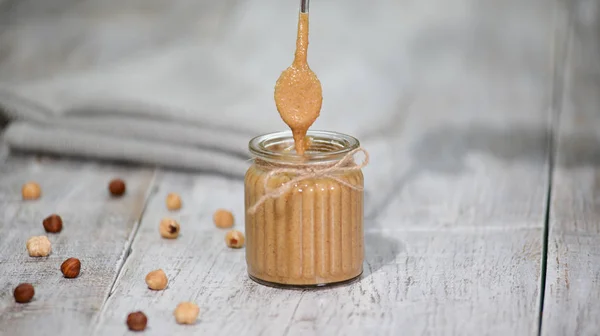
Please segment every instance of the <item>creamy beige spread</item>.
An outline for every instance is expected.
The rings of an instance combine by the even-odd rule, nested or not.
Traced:
[[[363,234],[363,192],[347,187],[332,179],[315,178],[303,181],[283,196],[268,200],[252,215],[246,214],[246,256],[249,274],[254,278],[273,283],[292,285],[317,285],[343,281],[355,278],[361,274],[364,257]],[[248,171],[245,178],[245,202],[247,208],[264,194],[264,181],[269,170],[254,164]],[[341,178],[352,185],[363,186],[363,176],[360,170],[342,173]],[[270,179],[269,186],[276,187],[289,180],[290,176],[280,175]]]
[[[314,122],[320,114],[322,102],[322,89],[321,84],[315,73],[309,67],[307,61],[308,37],[308,13],[300,13],[298,27],[295,57],[292,65],[283,72],[276,83],[274,96],[277,108],[281,117],[284,121],[291,129],[294,137],[296,152],[302,155],[306,147],[304,140],[307,130]]]

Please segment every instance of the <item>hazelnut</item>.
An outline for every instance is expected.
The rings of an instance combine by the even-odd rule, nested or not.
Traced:
[[[168,281],[167,277],[165,273],[162,269],[160,269],[149,272],[146,277],[145,280],[149,288],[153,290],[162,290],[166,288],[168,283]]]
[[[165,238],[172,239],[177,238],[179,234],[180,228],[179,224],[173,219],[169,218],[165,218],[163,219],[162,219],[159,227],[159,231],[162,237]]]
[[[235,230],[231,230],[226,234],[225,239],[226,243],[228,247],[235,248],[240,248],[244,246],[245,239],[243,233],[239,231]]]
[[[43,220],[43,226],[46,232],[53,233],[57,233],[61,231],[62,229],[63,223],[61,217],[55,214],[53,214]]]
[[[126,185],[124,181],[120,179],[114,179],[110,182],[109,187],[109,189],[110,193],[114,196],[121,196],[125,193],[126,189]]]
[[[66,260],[61,264],[61,271],[63,274],[65,278],[74,278],[78,276],[80,272],[81,266],[80,260],[76,258],[70,258]]]
[[[22,283],[17,286],[14,290],[13,294],[16,302],[19,303],[26,303],[31,301],[35,293],[34,288],[31,284],[27,283]]]
[[[34,236],[29,238],[26,244],[27,249],[31,257],[44,257],[49,255],[51,251],[51,243],[46,236]]]
[[[166,203],[167,209],[172,211],[174,210],[178,210],[182,207],[182,202],[180,196],[176,193],[169,193],[166,198]]]
[[[145,330],[147,323],[147,319],[146,315],[142,312],[141,311],[137,311],[129,314],[126,322],[128,326],[129,330],[136,331],[141,331]]]
[[[22,187],[22,196],[23,200],[35,200],[39,198],[41,194],[41,188],[39,184],[34,182],[26,182]]]
[[[191,302],[181,302],[176,308],[174,312],[175,320],[176,318],[177,323],[182,324],[194,324],[196,321],[200,311],[199,307],[195,304]]]
[[[233,214],[229,211],[224,209],[219,209],[214,213],[213,218],[213,220],[215,225],[220,228],[229,228],[233,226],[234,222],[234,218]]]

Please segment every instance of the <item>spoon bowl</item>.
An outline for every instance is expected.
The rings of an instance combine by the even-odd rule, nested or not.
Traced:
[[[294,130],[306,131],[314,122],[320,114],[322,103],[322,87],[320,82],[315,73],[306,65],[298,67],[295,64],[284,70],[276,83],[275,96],[276,105],[281,117],[288,126]]]

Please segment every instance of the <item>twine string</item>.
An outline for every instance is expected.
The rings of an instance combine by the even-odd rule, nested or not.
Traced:
[[[358,148],[349,152],[339,161],[335,164],[330,166],[322,167],[290,168],[277,168],[268,172],[264,180],[264,188],[265,192],[248,210],[248,214],[254,214],[260,206],[264,204],[267,200],[280,197],[292,189],[297,183],[308,179],[320,177],[331,179],[351,189],[359,191],[363,190],[363,187],[351,184],[335,175],[337,173],[341,173],[360,170],[368,164],[369,160],[368,152],[362,148]],[[297,176],[275,188],[268,187],[271,179],[280,174],[285,174],[287,173],[298,175]],[[364,159],[360,164],[348,165],[353,159],[355,154],[361,151],[364,155]]]

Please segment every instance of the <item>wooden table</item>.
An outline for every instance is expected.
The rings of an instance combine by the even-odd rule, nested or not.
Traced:
[[[147,335],[594,335],[600,333],[600,44],[597,1],[547,2],[549,8],[534,15],[544,26],[519,38],[532,44],[495,58],[506,42],[494,39],[493,31],[474,31],[473,40],[490,42],[485,45],[470,46],[468,37],[461,46],[468,61],[453,85],[430,86],[425,92],[416,90],[409,103],[399,106],[396,122],[364,141],[375,157],[368,173],[387,174],[389,195],[366,220],[366,259],[363,278],[350,286],[329,289],[292,291],[267,288],[248,280],[243,251],[226,248],[222,232],[212,225],[212,211],[222,207],[233,210],[237,227],[243,230],[242,182],[216,176],[62,158],[52,158],[0,152],[0,335],[128,335],[125,320],[128,312],[143,310],[149,318]],[[65,223],[63,233],[50,236],[54,250],[48,258],[30,258],[24,246],[28,236],[44,234],[41,221],[51,213],[60,213]],[[195,301],[201,308],[201,319],[193,326],[176,325],[172,313],[179,301]],[[168,215],[180,220],[182,232],[178,240],[163,240],[158,233],[159,220]],[[149,291],[143,281],[147,272],[159,268],[165,269],[170,281],[166,291]],[[15,304],[11,290],[21,282],[31,282],[36,288],[36,297],[30,304]],[[63,279],[59,264],[69,256],[82,259],[82,273],[77,279]],[[43,186],[43,198],[34,202],[21,201],[20,186],[31,179]],[[109,198],[106,185],[114,176],[127,180],[127,193],[122,199]],[[182,211],[169,214],[163,202],[168,192],[180,192],[184,203]],[[524,10],[545,8],[541,1],[521,1]],[[494,20],[494,14],[484,10],[482,20]]]

